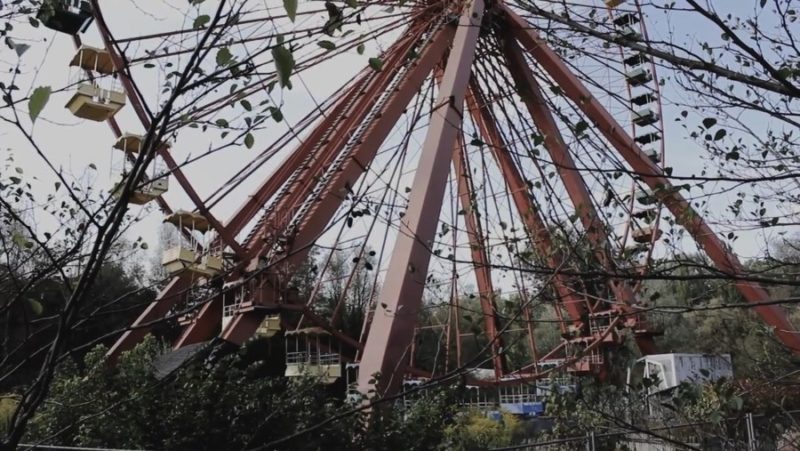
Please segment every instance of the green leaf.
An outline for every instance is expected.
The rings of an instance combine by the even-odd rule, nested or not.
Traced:
[[[371,68],[376,71],[380,71],[382,70],[383,62],[380,58],[375,57],[368,59],[368,62]]]
[[[28,103],[29,114],[32,122],[35,122],[41,112],[49,100],[51,89],[48,85],[43,87],[37,87],[31,96]]]
[[[269,107],[269,110],[272,117],[275,122],[280,122],[282,121],[284,117],[281,110],[279,108],[275,107]]]
[[[30,45],[26,44],[14,44],[14,49],[18,57],[22,57],[22,56],[30,47]]]
[[[17,246],[20,248],[25,248],[29,247],[28,242],[24,235],[22,233],[18,232],[13,232],[12,235],[12,242]]]
[[[362,43],[357,46],[356,50],[359,55],[363,55],[363,54],[365,50],[365,45]]]
[[[252,111],[252,106],[250,102],[248,100],[244,99],[240,101],[240,103],[245,110],[249,112],[250,111]]]
[[[217,52],[216,56],[216,60],[217,66],[223,67],[229,65],[233,60],[233,56],[230,51],[227,47],[223,47]]]
[[[714,126],[717,122],[717,120],[713,118],[705,118],[702,123],[705,128],[708,129]]]
[[[210,22],[210,16],[208,15],[200,15],[194,20],[193,24],[193,28],[196,29],[202,28],[207,24]]]
[[[298,4],[297,0],[283,0],[283,4],[287,14],[288,18],[293,22],[295,21],[297,10]]]
[[[28,301],[32,311],[36,316],[41,315],[43,311],[43,307],[41,303],[35,299],[29,298]]]
[[[336,48],[336,44],[330,41],[326,40],[322,40],[317,43],[317,44],[324,49],[328,50],[329,51],[333,50]]]
[[[271,52],[275,63],[279,82],[282,87],[287,87],[291,90],[291,85],[290,78],[295,65],[295,61],[291,51],[281,45],[274,47]]]
[[[253,146],[255,141],[253,136],[250,132],[245,136],[244,140],[245,146],[250,150]]]
[[[727,132],[725,129],[721,129],[717,131],[714,136],[714,141],[718,141],[723,139],[727,134]]]
[[[225,128],[229,127],[229,124],[227,120],[220,118],[215,121],[215,125],[219,126],[217,127]]]

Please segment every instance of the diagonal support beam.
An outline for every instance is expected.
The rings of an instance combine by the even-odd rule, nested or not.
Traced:
[[[524,103],[536,126],[544,137],[544,144],[553,162],[579,217],[596,258],[606,273],[613,276],[617,271],[616,266],[611,254],[605,225],[594,206],[590,192],[583,179],[571,154],[542,92],[540,85],[528,66],[521,49],[514,39],[509,35],[504,47],[509,69]],[[621,309],[632,315],[627,318],[629,326],[634,326],[639,317],[631,306],[636,302],[635,294],[628,285],[610,277],[608,284],[617,302],[622,302]],[[636,335],[637,344],[644,354],[656,353],[653,337],[645,334]]]
[[[527,184],[511,154],[495,120],[492,110],[474,77],[470,84],[470,88],[466,98],[468,111],[489,146],[502,174],[515,206],[523,222],[531,243],[554,271],[553,284],[560,303],[564,305],[575,325],[579,327],[583,323],[587,305],[586,300],[576,294],[570,287],[567,277],[560,271],[564,264],[563,257],[554,250],[550,233],[533,198],[529,193]]]
[[[186,277],[180,276],[176,276],[159,292],[155,300],[149,304],[146,308],[134,322],[129,330],[125,331],[122,335],[106,353],[106,357],[112,364],[115,363],[122,353],[130,350],[144,338],[151,329],[150,324],[162,319],[169,311],[185,294],[185,290],[189,285],[189,281]]]
[[[423,32],[422,27],[412,26],[404,38],[397,42],[389,51],[384,63],[386,67],[350,98],[345,100],[351,103],[345,111],[343,117],[333,128],[323,142],[314,143],[323,150],[305,166],[301,167],[292,187],[284,198],[280,199],[268,218],[260,225],[261,229],[253,237],[259,238],[270,232],[278,233],[289,239],[297,239],[285,230],[302,203],[312,196],[318,180],[334,162],[344,148],[354,131],[363,123],[368,120],[368,116],[375,106],[375,97],[388,89],[395,75],[393,68],[402,67],[405,63],[409,52]],[[265,256],[274,243],[269,241],[255,240],[246,244],[250,252],[255,256]]]
[[[494,299],[494,287],[492,281],[490,264],[483,232],[475,206],[473,195],[475,191],[469,162],[462,133],[459,133],[453,153],[453,169],[458,182],[458,195],[462,209],[465,213],[465,226],[470,246],[472,261],[478,288],[479,299],[487,337],[490,341],[491,356],[496,378],[501,378],[507,370],[505,355],[502,354],[503,344],[502,337],[499,333],[500,325],[497,315],[497,308]]]
[[[462,122],[463,104],[482,22],[484,5],[483,0],[474,0],[464,6],[449,56],[436,103],[422,148],[406,215],[402,219],[384,284],[381,290],[373,320],[365,346],[359,371],[358,390],[366,396],[374,387],[378,395],[390,394],[397,390],[402,380],[402,363],[411,343],[421,303],[431,255],[431,244],[434,239],[448,176],[453,147]]]
[[[397,65],[409,63],[411,67],[391,94],[378,114],[368,126],[361,140],[351,148],[341,167],[318,195],[298,226],[291,248],[283,261],[278,264],[288,268],[305,260],[312,245],[327,227],[346,198],[347,187],[355,186],[358,180],[371,164],[381,146],[411,101],[420,89],[426,78],[441,60],[453,38],[454,26],[444,26],[435,31],[428,45],[421,50],[418,58],[410,62],[403,59],[397,61]],[[243,317],[249,313],[236,314],[232,322],[223,332],[223,338],[236,343],[241,343],[242,337],[250,337],[257,326],[256,322]],[[372,105],[378,92],[369,92],[364,95],[364,101]],[[389,72],[393,70],[393,66],[386,66],[383,70]],[[261,255],[266,255],[266,250],[262,250]]]
[[[299,167],[302,162],[314,151],[315,144],[319,142],[330,127],[333,127],[336,120],[343,113],[346,101],[349,97],[357,95],[357,89],[363,83],[359,82],[353,85],[342,97],[308,136],[304,137],[301,143],[261,185],[245,201],[225,225],[233,234],[237,234],[253,219],[269,200]]]
[[[719,269],[734,279],[736,287],[749,303],[758,303],[770,300],[770,294],[759,284],[745,280],[746,273],[738,259],[725,245],[678,190],[670,189],[671,183],[658,166],[648,159],[639,146],[613,117],[592,95],[582,82],[573,74],[561,59],[527,23],[524,19],[505,6],[501,6],[512,32],[524,48],[549,75],[556,81],[566,94],[588,117],[641,178],[654,192],[675,217],[677,222],[686,229]],[[754,308],[764,321],[775,329],[776,337],[796,354],[800,354],[800,335],[778,305],[762,305]]]

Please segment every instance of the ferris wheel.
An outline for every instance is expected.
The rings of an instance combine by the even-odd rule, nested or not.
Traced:
[[[180,325],[175,348],[194,346],[218,336],[239,346],[256,335],[286,342],[286,376],[311,375],[329,383],[345,377],[364,393],[376,385],[383,392],[455,371],[467,372],[476,384],[520,387],[560,371],[604,377],[609,369],[608,355],[631,337],[643,353],[654,353],[657,331],[648,324],[639,291],[658,249],[665,214],[687,229],[723,273],[742,274],[741,265],[670,182],[664,171],[667,150],[659,79],[654,59],[623,44],[648,38],[647,17],[639,1],[465,1],[302,3],[299,11],[287,11],[281,2],[233,2],[237,10],[220,18],[201,1],[184,23],[136,36],[122,36],[112,27],[114,10],[95,1],[47,1],[40,14],[44,25],[72,36],[77,51],[70,61],[74,94],[66,107],[81,120],[109,122],[116,137],[108,141],[118,156],[119,178],[112,191],[130,204],[155,205],[178,232],[163,254],[163,265],[170,278],[156,298],[109,352],[111,359],[131,348],[165,315]],[[184,67],[205,47],[216,56],[195,69],[215,87],[181,98],[170,98]],[[201,143],[209,129],[216,133],[201,158],[214,161],[215,177],[190,181],[193,159],[180,148],[187,134]],[[790,324],[776,308],[758,307],[783,342],[800,350]],[[311,257],[318,262],[312,283],[301,290],[296,279]],[[425,339],[441,350],[441,358],[426,362],[415,355]],[[751,303],[768,299],[767,293],[755,284],[737,285]],[[357,290],[363,313],[356,326],[345,320]],[[94,22],[102,42],[83,43],[80,33]],[[559,340],[537,343],[537,327],[553,327]],[[288,130],[262,141],[261,129],[283,123]],[[191,204],[173,210],[168,199],[178,190]],[[118,112],[132,109],[140,123],[117,123]],[[233,148],[250,150],[237,167],[226,154]],[[569,24],[576,19],[609,39],[601,39]],[[175,118],[154,126],[166,105]],[[144,170],[134,170],[146,151],[153,155]],[[331,280],[342,288],[335,296],[323,291]],[[335,262],[344,252],[351,261],[344,271]],[[227,220],[221,219],[231,205],[239,206]],[[553,319],[536,316],[543,308],[553,313]],[[340,85],[330,82],[349,70]]]

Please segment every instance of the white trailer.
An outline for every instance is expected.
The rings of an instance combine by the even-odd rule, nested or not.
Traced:
[[[683,383],[689,383],[696,384],[715,381],[725,378],[733,378],[733,369],[730,355],[669,353],[650,355],[637,360],[636,368],[642,367],[642,377],[653,380],[657,382],[647,390],[649,394],[661,392],[675,387]],[[628,379],[630,385],[631,372],[629,369]]]

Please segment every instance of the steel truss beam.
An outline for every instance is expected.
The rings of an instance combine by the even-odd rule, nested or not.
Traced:
[[[273,215],[267,219],[256,234],[256,238],[262,237],[271,232],[280,234],[289,239],[294,239],[294,236],[286,236],[288,223],[292,220],[300,205],[311,196],[318,179],[341,153],[353,132],[366,118],[374,106],[375,95],[384,91],[392,80],[394,72],[389,69],[378,73],[360,92],[355,92],[353,98],[349,99],[353,104],[340,124],[331,130],[332,134],[320,143],[315,143],[323,151],[305,167],[300,168],[295,185],[288,190],[288,195],[279,201],[273,211]],[[418,26],[390,49],[385,64],[389,67],[395,67],[403,62],[421,32]],[[274,244],[269,239],[265,242],[256,240],[246,243],[253,256],[266,256]]]
[[[686,229],[719,269],[733,280],[737,288],[748,302],[756,304],[770,300],[770,294],[757,283],[746,280],[746,273],[738,259],[725,245],[677,189],[673,189],[670,182],[661,169],[644,154],[638,144],[626,133],[624,129],[569,69],[554,50],[548,46],[524,19],[502,4],[501,9],[513,34],[522,46],[533,58],[558,84],[569,99],[591,120],[642,180],[649,186],[675,217],[676,221]],[[800,335],[778,305],[761,305],[753,307],[766,323],[774,328],[777,338],[795,354],[800,354]]]
[[[613,309],[629,314],[624,320],[627,325],[635,328],[642,315],[635,311],[636,297],[631,288],[621,281],[613,278],[617,271],[616,265],[610,252],[607,231],[593,203],[590,192],[576,165],[542,92],[538,82],[525,61],[523,53],[513,37],[509,36],[505,43],[504,49],[510,71],[522,99],[540,133],[544,138],[544,145],[547,150],[573,204],[576,214],[580,217],[586,237],[589,241],[596,258],[605,272],[609,275],[608,284],[618,304],[610,308],[594,308],[598,311]],[[641,351],[645,354],[652,354],[656,350],[652,335],[638,334],[635,339]]]
[[[245,201],[226,224],[231,233],[238,234],[258,213],[264,206],[288,180],[291,175],[297,170],[302,162],[315,150],[314,146],[320,141],[327,130],[334,125],[336,118],[342,114],[347,98],[357,95],[357,89],[360,83],[352,85],[337,103],[307,137],[304,137],[298,148],[287,158],[281,164]]]
[[[385,74],[366,74],[362,81],[368,85],[355,84],[331,112],[284,162],[272,176],[267,179],[236,213],[230,223],[234,230],[239,231],[254,217],[267,201],[280,192],[284,196],[276,200],[276,205],[263,213],[246,243],[251,260],[247,263],[257,266],[260,259],[266,256],[273,241],[258,241],[271,231],[282,230],[286,227],[276,225],[285,222],[286,212],[292,210],[310,194],[312,183],[344,144],[350,131],[365,118],[372,100],[365,94],[365,87],[380,91],[388,81]],[[222,318],[223,298],[220,296],[202,307],[191,324],[187,326],[175,345],[176,348],[208,339],[218,328]],[[247,330],[255,330],[266,315],[262,310],[251,310],[236,315],[232,321],[235,340],[238,344],[249,338]],[[398,55],[405,55],[414,34],[410,33],[408,38],[395,44],[389,51],[388,61],[394,62],[398,60]],[[265,275],[263,290],[267,298],[274,299],[278,296],[277,281]],[[292,255],[292,261],[303,261],[300,256]],[[279,266],[284,267],[289,262],[278,262]],[[354,105],[352,99],[358,100]]]
[[[431,256],[431,247],[435,234],[448,176],[453,149],[462,121],[463,105],[483,16],[484,0],[474,0],[464,6],[446,65],[442,81],[421,153],[406,214],[401,221],[385,280],[379,296],[371,327],[365,345],[359,370],[358,383],[359,391],[366,395],[375,389],[377,394],[391,393],[401,385],[401,373],[397,371],[402,362],[407,360],[409,346],[413,335],[421,302]]]
[[[292,249],[288,249],[283,261],[275,262],[285,267],[300,263],[305,259],[311,246],[329,223],[345,198],[346,187],[353,186],[369,165],[382,144],[410,101],[421,87],[426,77],[440,60],[452,40],[454,32],[453,27],[448,26],[435,31],[429,45],[422,49],[418,59],[408,62],[404,58],[395,60],[396,65],[406,62],[412,67],[401,81],[397,88],[389,97],[382,111],[367,129],[361,141],[351,148],[350,154],[344,161],[341,168],[325,188],[299,225],[293,241]],[[250,337],[263,319],[264,312],[256,310],[238,312],[223,333],[223,338],[234,343],[240,344]],[[343,131],[350,132],[364,119],[370,108],[360,108],[361,113],[348,116],[347,124],[341,127]],[[366,107],[374,104],[375,98],[380,91],[375,92],[367,91],[359,100],[359,105]],[[325,144],[334,153],[343,142]],[[265,245],[259,255],[265,255],[270,249]],[[393,66],[386,65],[384,72],[391,72]],[[306,193],[300,200],[306,199],[310,193]],[[314,317],[305,316],[313,321]],[[273,282],[266,280],[268,284]]]
[[[489,341],[495,375],[499,380],[508,370],[503,349],[503,339],[499,333],[500,323],[497,314],[497,308],[494,298],[495,293],[491,275],[491,265],[489,260],[486,242],[473,196],[474,188],[469,161],[462,132],[458,133],[452,157],[454,173],[458,183],[458,195],[465,218],[465,226],[470,248],[473,267],[477,283],[479,298],[486,334]]]
[[[189,280],[184,277],[173,277],[170,281],[157,295],[154,301],[150,303],[134,322],[129,329],[125,331],[122,335],[106,353],[107,359],[112,363],[116,362],[121,354],[131,349],[144,338],[151,329],[152,324],[164,318],[172,307],[180,300],[184,298],[186,289],[190,286]]]
[[[588,305],[585,299],[577,295],[571,287],[567,278],[560,270],[564,267],[563,257],[553,248],[552,239],[533,197],[529,192],[528,186],[520,170],[508,150],[507,145],[498,127],[490,105],[481,91],[477,81],[473,78],[466,98],[468,110],[481,135],[487,143],[502,174],[509,192],[525,227],[528,237],[539,255],[543,257],[554,272],[552,279],[559,303],[564,305],[574,324],[579,328],[583,322]]]

